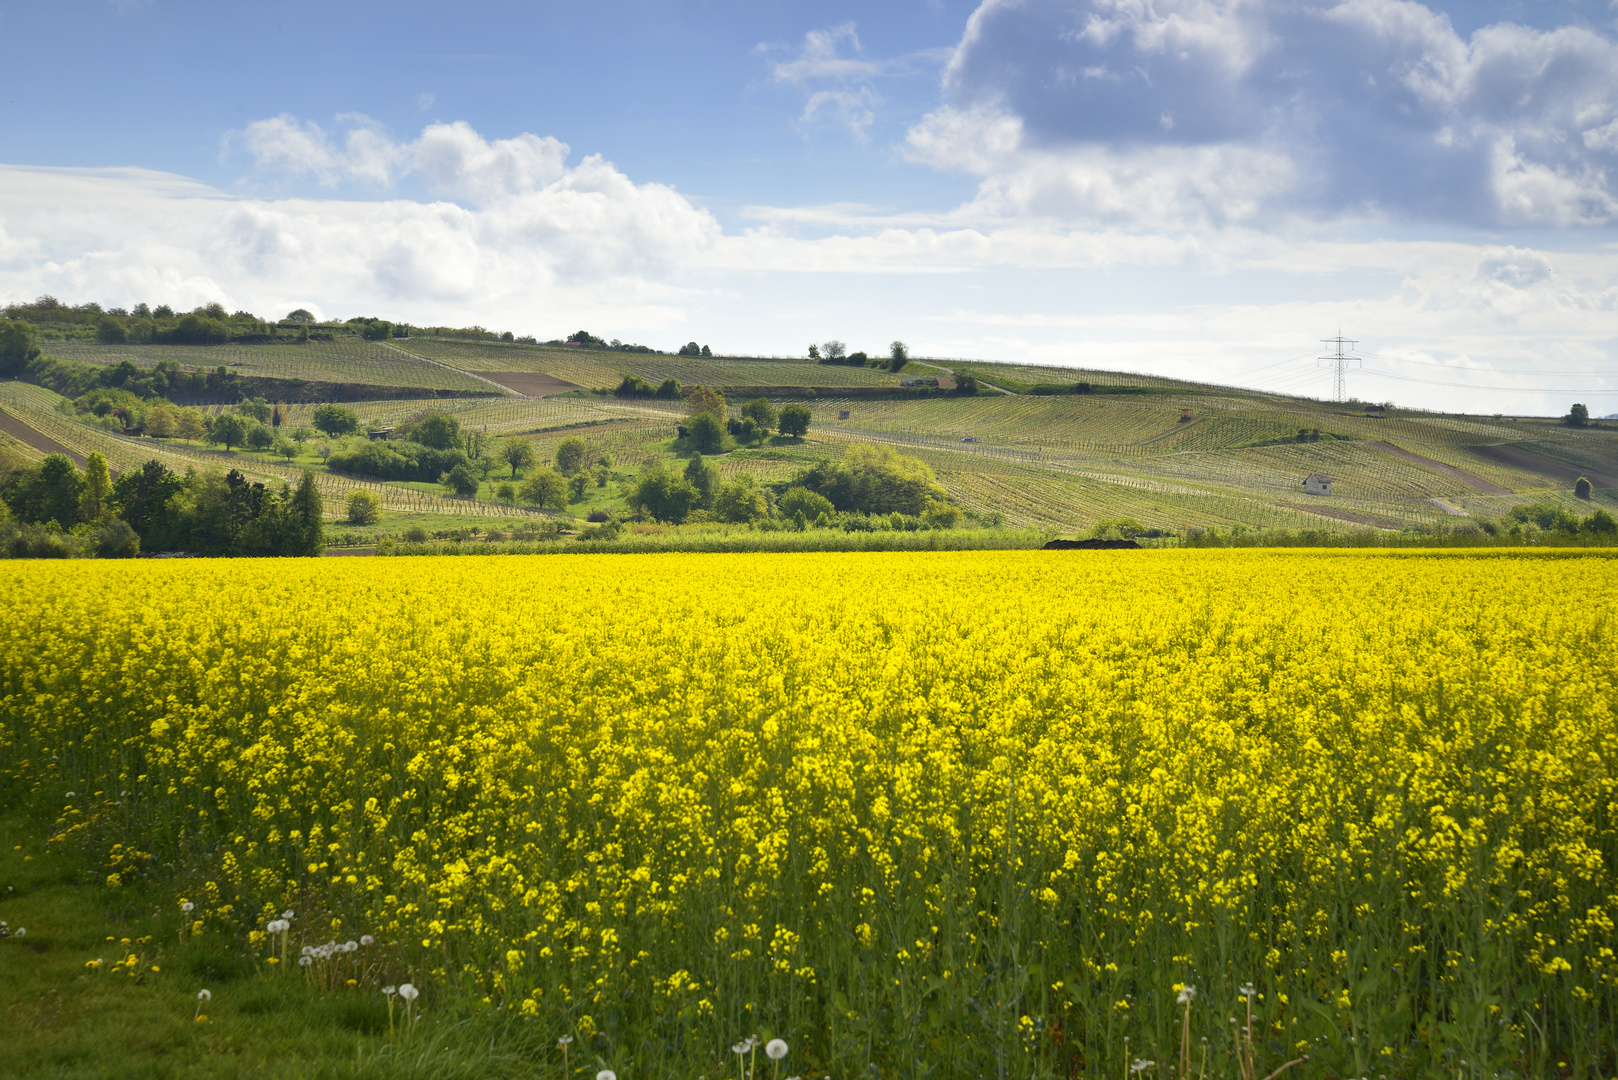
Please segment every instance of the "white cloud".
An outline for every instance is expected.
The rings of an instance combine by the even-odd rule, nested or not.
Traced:
[[[1148,193],[1180,189],[1191,202],[1174,220],[1365,217],[1491,225],[1588,226],[1618,221],[1611,185],[1618,149],[1618,44],[1597,30],[1572,26],[1543,31],[1507,24],[1489,25],[1463,40],[1444,13],[1404,0],[986,0],[971,18],[944,75],[951,105],[914,126],[906,143],[910,159],[1001,175],[999,188],[1029,187],[1036,180],[1011,174],[1071,168],[1069,188],[1121,192],[1127,205],[1147,174]],[[1021,153],[972,150],[990,119],[1003,131],[1016,124]],[[1105,197],[1071,201],[1075,216],[1116,214],[1118,201]],[[1149,195],[1139,202],[1141,221],[1155,221],[1160,203]],[[1110,186],[1095,170],[1117,171]]]
[[[230,133],[223,142],[227,153],[239,143],[252,157],[260,174],[279,174],[296,179],[309,176],[330,187],[348,179],[384,188],[392,185],[399,174],[417,174],[425,178],[435,193],[480,204],[512,198],[554,182],[564,175],[569,147],[558,140],[525,133],[509,139],[485,140],[464,121],[428,125],[414,142],[394,142],[373,120],[361,114],[343,114],[336,119],[350,127],[339,146],[319,124],[284,115],[250,123],[243,131]]]

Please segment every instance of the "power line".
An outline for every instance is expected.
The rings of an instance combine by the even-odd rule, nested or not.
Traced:
[[[1331,345],[1335,348],[1331,354],[1317,359],[1328,362],[1334,371],[1334,401],[1343,402],[1346,397],[1346,370],[1350,362],[1360,367],[1360,361],[1356,358],[1349,356],[1344,349],[1345,344],[1349,346],[1352,353],[1352,346],[1357,345],[1358,341],[1343,338],[1340,333],[1334,339],[1322,339],[1325,344]]]

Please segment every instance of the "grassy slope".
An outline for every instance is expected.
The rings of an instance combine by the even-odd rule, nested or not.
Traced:
[[[25,1080],[248,1078],[332,1077],[375,1078],[536,1076],[532,1032],[438,1016],[428,1009],[409,1042],[391,1046],[385,1001],[373,985],[328,995],[314,992],[299,977],[279,978],[253,962],[244,944],[207,931],[180,944],[178,913],[154,912],[154,900],[135,887],[114,891],[90,882],[78,862],[37,842],[42,830],[16,817],[0,817],[0,918],[27,935],[0,938],[0,1015],[5,1017],[6,1036],[0,1039],[0,1075]],[[142,958],[134,976],[109,969],[132,951]],[[195,1022],[198,990],[211,990],[204,1023]]]
[[[1618,472],[1618,434],[1609,427],[1577,431],[1546,421],[1396,412],[1381,420],[1366,419],[1360,407],[1111,373],[975,363],[971,370],[1008,388],[1083,379],[1099,387],[1141,391],[1072,396],[1001,395],[897,400],[803,396],[816,417],[808,445],[769,453],[747,452],[719,460],[721,472],[749,472],[762,481],[782,480],[815,455],[840,455],[854,442],[885,442],[927,460],[956,499],[969,510],[1002,513],[1009,524],[1075,532],[1120,515],[1172,530],[1195,526],[1351,529],[1459,523],[1465,515],[1487,518],[1518,502],[1547,498],[1586,514],[1565,479],[1480,457],[1469,446],[1509,443],[1610,474]],[[580,434],[627,472],[660,455],[680,414],[672,403],[574,397],[367,402],[357,407],[367,424],[401,424],[432,410],[453,412],[466,430],[532,437],[543,460],[567,434]],[[523,346],[440,338],[412,338],[405,344],[425,356],[470,370],[533,370],[587,385],[607,384],[628,373],[726,385],[882,385],[896,379],[889,373],[789,360],[692,358]],[[509,518],[509,509],[474,507],[443,499],[433,485],[391,485],[383,490],[385,506],[400,513]],[[107,435],[61,430],[69,421],[52,415],[45,422],[53,436],[72,445],[125,442]],[[443,370],[397,353],[398,371],[367,374],[370,381],[417,381],[420,367]],[[238,454],[233,463],[249,463],[264,477],[292,476],[296,469],[270,459]],[[1316,470],[1334,476],[1333,496],[1305,496],[1301,478]],[[240,353],[263,348],[282,374],[319,375],[288,367],[287,346],[236,347]],[[201,448],[172,448],[166,456],[189,463],[224,461]],[[155,452],[149,443],[103,447],[115,462]],[[580,517],[594,505],[622,505],[617,484],[575,508]],[[1597,489],[1595,503],[1618,508],[1618,489]],[[1455,469],[1511,493],[1493,495],[1454,473]],[[353,483],[332,477],[327,496],[341,500]],[[35,387],[16,403],[49,412]],[[1391,454],[1376,444],[1382,441],[1447,469]],[[1290,442],[1300,428],[1320,430],[1319,442]],[[313,406],[295,406],[292,423],[305,423]],[[501,472],[495,472],[479,497],[490,501]],[[294,466],[314,463],[312,447]]]

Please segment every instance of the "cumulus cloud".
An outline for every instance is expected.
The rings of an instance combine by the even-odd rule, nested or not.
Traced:
[[[334,183],[352,179],[385,185],[404,173],[418,173],[443,200],[259,198],[227,193],[182,177],[138,169],[85,170],[0,167],[0,291],[13,298],[41,291],[124,304],[149,296],[185,305],[213,300],[269,311],[299,306],[403,312],[478,320],[476,312],[537,317],[558,305],[631,307],[657,322],[679,319],[667,302],[685,288],[674,281],[680,269],[718,241],[721,231],[713,217],[664,184],[635,182],[597,154],[568,167],[566,145],[530,134],[488,141],[464,123],[431,125],[415,140],[399,143],[357,117],[343,139],[289,116],[250,125],[240,138],[262,170]]]
[[[562,178],[570,147],[556,139],[525,133],[509,139],[486,140],[464,121],[428,125],[415,141],[397,142],[363,114],[343,114],[336,119],[349,128],[340,140],[316,123],[284,115],[257,121],[225,138],[226,153],[239,144],[252,158],[260,174],[277,174],[293,178],[311,177],[328,187],[351,180],[379,187],[389,187],[400,174],[422,175],[435,193],[480,204],[513,198]]]
[[[1491,225],[1603,225],[1618,218],[1612,183],[1618,148],[1618,46],[1597,30],[1571,26],[1545,31],[1507,24],[1484,27],[1463,40],[1445,14],[1406,0],[987,0],[972,16],[944,74],[949,104],[912,128],[904,149],[914,161],[998,177],[995,189],[1085,189],[1103,194],[1068,201],[1075,215],[1156,217],[1160,203],[1151,194],[1178,190],[1179,220],[1277,220],[1288,215],[1378,217]],[[1074,173],[1071,183],[1053,179],[1063,169]]]

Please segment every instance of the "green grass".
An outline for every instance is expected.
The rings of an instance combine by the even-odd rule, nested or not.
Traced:
[[[174,360],[185,366],[210,369],[223,365],[241,375],[281,379],[295,378],[320,382],[444,389],[481,393],[493,392],[488,384],[376,342],[347,337],[330,342],[203,346],[163,345],[106,345],[84,342],[50,342],[45,350],[51,355],[78,362],[114,365],[126,359],[146,368],[161,360]]]
[[[532,1077],[541,1073],[545,1035],[518,1024],[447,1012],[428,1002],[411,1037],[390,1041],[386,1002],[375,984],[330,993],[311,988],[298,974],[278,975],[258,960],[246,942],[206,928],[181,944],[179,912],[158,909],[160,890],[109,889],[71,852],[40,843],[46,829],[15,814],[0,815],[0,919],[27,933],[0,938],[0,1010],[6,1034],[0,1040],[0,1074],[13,1080],[215,1080],[219,1078],[372,1078],[394,1080],[437,1078]],[[134,975],[109,970],[132,951],[141,958]],[[196,1022],[199,989],[211,991],[203,1023]],[[377,964],[376,976],[395,977],[385,964]],[[560,1067],[551,1064],[547,1074],[560,1077]]]

